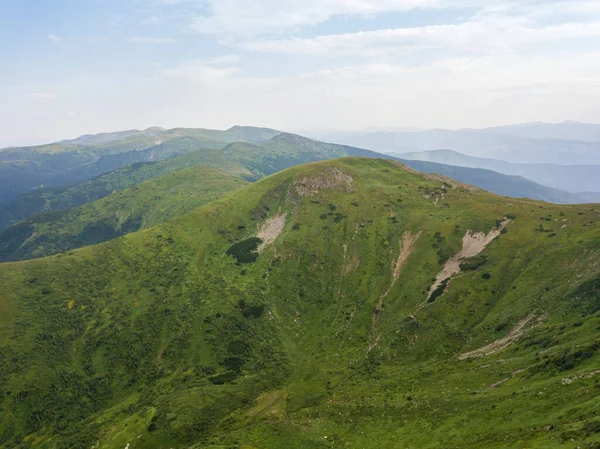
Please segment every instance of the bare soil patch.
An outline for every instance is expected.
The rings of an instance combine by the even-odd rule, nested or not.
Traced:
[[[274,242],[281,233],[282,232],[286,222],[286,214],[282,213],[277,215],[266,220],[266,221],[260,228],[257,237],[263,241],[258,248],[259,252],[263,250],[266,246]]]

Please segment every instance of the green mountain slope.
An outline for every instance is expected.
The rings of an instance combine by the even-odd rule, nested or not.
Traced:
[[[38,189],[20,196],[0,205],[0,231],[16,222],[32,215],[47,212],[64,210],[100,199],[118,191],[135,185],[141,182],[196,165],[203,165],[215,168],[238,177],[253,179],[253,175],[234,161],[226,157],[219,150],[199,150],[174,158],[156,162],[136,163],[105,174],[79,184],[51,189]]]
[[[439,176],[419,174],[391,161],[351,158],[300,166],[271,176],[173,221],[106,243],[39,260],[0,264],[0,445],[13,448],[209,448],[220,447],[269,448],[506,448],[597,447],[600,442],[599,393],[600,232],[598,206],[562,206],[499,197]]]
[[[261,142],[278,135],[279,131],[264,128],[234,127],[225,131],[215,130],[179,128],[168,130],[160,128],[150,128],[146,130],[83,136],[74,140],[32,147],[0,149],[0,202],[5,202],[19,195],[41,187],[57,187],[81,182],[102,174],[134,163],[158,161],[201,149],[210,149],[219,150],[229,143],[238,141]]]
[[[326,143],[287,133],[283,133],[262,144],[240,143],[233,143],[223,149],[224,154],[247,168],[253,173],[260,177],[300,164],[349,156],[369,157],[376,158],[383,157],[382,155],[371,151],[340,145]]]
[[[99,243],[154,225],[184,214],[205,204],[244,187],[247,183],[241,179],[220,171],[203,166],[195,166],[143,182],[133,187],[120,191],[100,200],[67,210],[40,214],[18,223],[0,233],[0,261],[20,260],[51,255],[88,245]]]

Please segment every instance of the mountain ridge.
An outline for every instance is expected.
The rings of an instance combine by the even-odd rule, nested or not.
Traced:
[[[8,201],[15,197],[41,187],[57,187],[81,182],[133,163],[163,160],[201,149],[220,150],[230,142],[239,140],[260,141],[267,140],[280,132],[263,128],[237,127],[230,131],[182,128],[160,131],[129,131],[83,136],[77,139],[61,143],[19,148],[15,147],[0,150],[0,203]]]
[[[289,133],[281,133],[268,141],[260,143],[250,143],[238,142],[226,145],[223,150],[198,149],[199,143],[192,137],[180,137],[181,133],[186,131],[174,130],[175,137],[168,145],[172,160],[159,161],[151,168],[133,164],[134,170],[121,169],[96,178],[98,183],[86,181],[81,184],[82,191],[78,192],[79,186],[54,190],[35,190],[0,205],[0,230],[30,214],[54,210],[65,209],[98,199],[111,193],[115,189],[102,187],[103,179],[110,180],[107,185],[131,187],[133,178],[142,181],[153,176],[163,174],[176,168],[182,168],[198,164],[207,164],[244,177],[246,179],[255,179],[298,164],[319,160],[348,156],[385,157],[381,154],[354,147],[335,144],[329,144]],[[498,173],[429,163],[411,162],[403,161],[418,170],[446,175],[468,184],[472,184],[503,195],[517,197],[525,197],[559,203],[595,202],[595,194],[583,194],[577,195],[542,186],[521,178],[504,177]],[[168,143],[164,143],[155,148],[160,148]]]

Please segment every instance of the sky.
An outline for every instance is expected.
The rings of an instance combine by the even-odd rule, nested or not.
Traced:
[[[263,126],[292,131],[481,127],[533,121],[558,122],[568,120],[600,123],[600,0],[50,0],[0,0],[0,146],[42,143],[85,134],[154,126],[224,128],[237,124]]]

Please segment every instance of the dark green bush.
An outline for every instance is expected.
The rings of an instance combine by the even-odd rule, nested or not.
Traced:
[[[226,254],[235,257],[238,263],[250,263],[254,262],[258,258],[258,254],[256,250],[263,240],[257,237],[252,237],[252,238],[236,243],[229,248],[226,252]]]
[[[435,290],[427,301],[427,302],[431,303],[435,302],[438,298],[442,296],[446,289],[448,285],[450,280],[446,279],[441,283],[439,287]]]
[[[487,263],[487,257],[483,255],[479,255],[481,256],[477,256],[464,260],[460,265],[460,269],[463,271],[474,271],[478,269]]]

